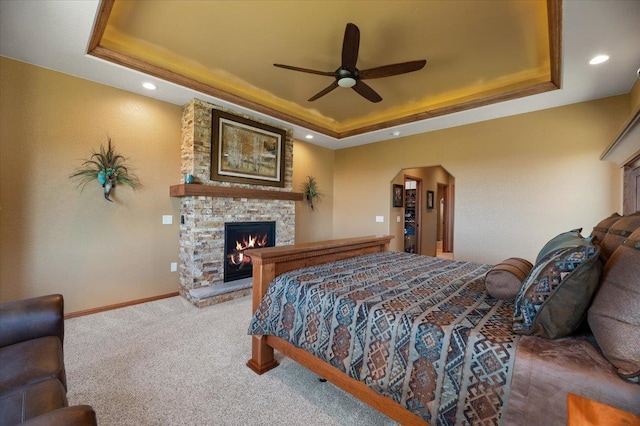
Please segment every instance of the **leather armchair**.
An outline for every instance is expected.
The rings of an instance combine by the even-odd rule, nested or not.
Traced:
[[[59,294],[55,294],[34,298],[2,303],[0,305],[0,347],[2,347],[45,336],[57,336],[62,344],[64,337],[64,303],[63,296]]]
[[[4,303],[0,303],[0,421],[2,425],[26,424],[49,425],[96,425],[96,414],[90,406],[80,406],[68,407],[66,374],[63,354],[64,332],[64,301],[62,295],[57,294]]]

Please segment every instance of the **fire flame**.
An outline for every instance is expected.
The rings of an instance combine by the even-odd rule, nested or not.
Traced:
[[[236,241],[235,252],[228,254],[229,262],[234,265],[240,265],[244,263],[251,263],[251,257],[244,254],[244,251],[248,249],[255,248],[265,247],[267,243],[267,235],[250,235],[243,237],[241,241]]]

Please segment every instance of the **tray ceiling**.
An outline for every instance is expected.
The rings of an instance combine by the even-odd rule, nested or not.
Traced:
[[[557,1],[367,1],[153,1],[107,0],[101,4],[89,47],[89,54],[237,104],[336,138],[346,137],[556,89],[559,85],[561,4]],[[306,100],[333,82],[333,77],[298,72],[274,67],[275,63],[332,72],[340,66],[343,35],[348,21],[360,28],[360,47],[357,64],[360,70],[401,62],[426,59],[428,64],[421,71],[365,81],[384,98],[380,103],[371,103],[351,89],[339,88],[312,103]]]

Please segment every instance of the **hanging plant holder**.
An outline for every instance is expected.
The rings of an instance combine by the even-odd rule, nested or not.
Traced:
[[[319,201],[322,195],[319,190],[318,185],[314,177],[310,176],[307,176],[307,181],[302,184],[301,189],[304,196],[304,200],[308,203],[312,210],[314,210],[314,199]]]
[[[110,194],[113,188],[118,184],[127,186],[135,190],[141,186],[140,179],[125,166],[126,159],[121,155],[116,154],[109,137],[107,149],[102,144],[98,153],[94,151],[90,158],[84,161],[83,166],[70,175],[70,178],[78,180],[76,187],[82,191],[87,183],[97,180],[99,184],[103,187],[104,198],[111,203]]]

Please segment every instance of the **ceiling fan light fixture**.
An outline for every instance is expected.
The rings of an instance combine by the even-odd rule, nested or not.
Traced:
[[[349,88],[350,88],[356,85],[357,80],[351,77],[343,77],[338,80],[338,84],[340,87]]]

